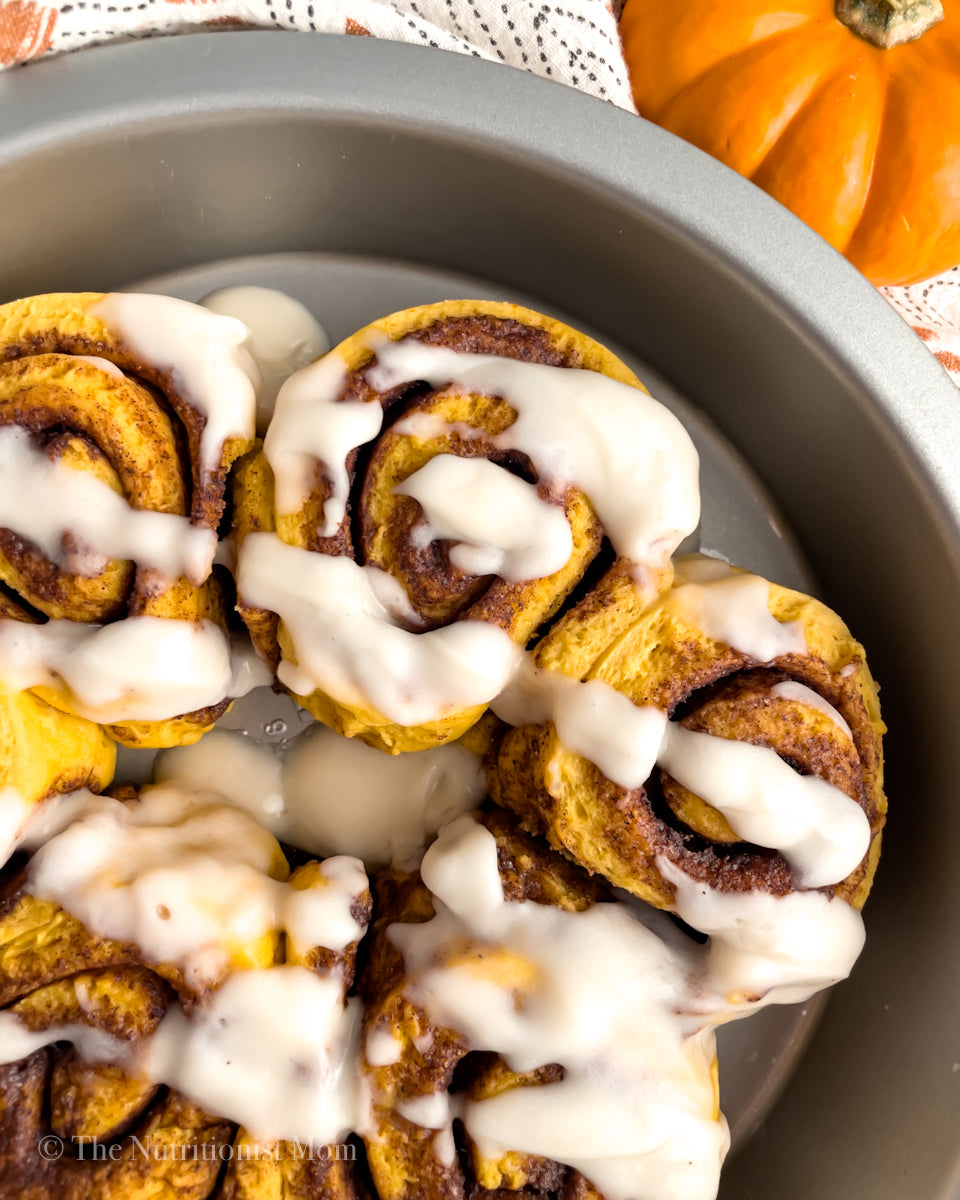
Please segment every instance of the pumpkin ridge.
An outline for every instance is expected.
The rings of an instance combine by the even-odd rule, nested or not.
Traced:
[[[825,74],[779,134],[762,161],[750,175],[750,179],[804,219],[809,214],[802,214],[797,195],[782,199],[776,189],[763,182],[764,168],[768,168],[777,155],[786,152],[788,157],[796,157],[797,148],[788,146],[792,131],[796,135],[798,125],[820,104],[829,109],[829,94],[841,80],[850,73],[849,64],[841,60],[829,73]],[[869,164],[865,169],[866,182],[854,217],[842,239],[829,236],[812,221],[807,222],[840,253],[845,253],[859,227],[866,209],[874,179],[876,165],[882,141],[887,100],[887,87],[882,83],[877,92],[882,98],[878,127]],[[865,61],[861,70],[876,70],[876,64]]]
[[[830,30],[821,28],[819,39],[823,52],[801,76],[769,69],[768,62],[774,55],[781,63],[788,59],[802,67],[812,60],[807,48],[811,39],[817,37],[815,21],[799,27],[779,32],[719,61],[680,90],[654,119],[665,128],[693,143],[750,179],[776,145],[786,128],[820,86],[825,74],[832,72],[837,59]],[[715,118],[704,124],[699,115],[708,106],[712,112],[729,97],[736,95],[738,86],[745,92],[763,97],[763,113],[751,109],[733,124]],[[749,145],[744,133],[748,130],[756,131],[755,145]],[[714,135],[725,129],[723,142],[718,141]],[[791,42],[796,39],[797,54],[792,53]]]
[[[732,56],[759,45],[768,43],[782,33],[823,23],[823,0],[776,0],[775,11],[771,11],[770,0],[736,0],[736,21],[747,25],[731,36],[726,19],[715,19],[702,8],[703,0],[689,0],[678,6],[671,0],[627,0],[620,21],[620,30],[631,75],[635,100],[641,114],[649,119],[654,111],[662,111],[683,89]],[[641,72],[636,71],[631,60],[638,57],[648,62],[648,68]],[[688,33],[693,39],[692,53],[687,44]],[[718,0],[705,0],[707,5],[718,5]]]
[[[873,249],[873,231],[884,216],[889,221],[903,222],[909,233],[911,226],[901,201],[892,207],[883,190],[875,195],[875,182],[882,188],[889,187],[891,177],[906,169],[901,148],[902,129],[909,124],[909,117],[904,115],[908,111],[910,90],[921,75],[933,94],[934,72],[928,64],[925,72],[917,61],[916,49],[922,47],[924,39],[909,44],[913,52],[909,64],[891,67],[887,84],[874,170],[858,223],[844,251],[854,265],[863,270]],[[944,268],[936,265],[938,256],[931,254],[928,236],[913,248],[914,261],[923,261],[931,258],[935,266],[925,265],[920,274],[921,278],[935,274]],[[906,278],[891,278],[884,276],[881,283],[896,286]],[[892,112],[893,106],[900,106],[900,113]],[[875,271],[869,271],[868,276],[872,281]]]
[[[890,93],[889,82],[882,90],[883,101],[879,119],[879,128],[868,180],[858,218],[853,226],[847,239],[842,247],[836,247],[844,256],[853,261],[850,253],[859,232],[870,215],[871,207],[871,200],[877,175],[877,165],[881,158],[888,135],[888,118]]]
[[[749,177],[753,181],[757,175],[761,173],[765,164],[776,153],[781,140],[788,135],[792,127],[804,117],[823,97],[838,74],[842,74],[844,70],[840,68],[835,70],[825,77],[821,77],[791,116],[787,122],[780,130],[777,136],[763,157]]]
[[[712,77],[732,68],[742,69],[755,57],[766,55],[777,41],[781,41],[800,31],[808,34],[810,25],[815,23],[814,17],[800,25],[790,29],[773,32],[712,63],[709,67],[691,79],[664,102],[659,111],[650,114],[647,118],[659,124],[667,110],[691,90],[712,83]]]
[[[911,57],[924,73],[934,71],[954,76],[960,74],[960,40],[957,29],[951,26],[951,22],[956,24],[958,19],[949,13],[940,27],[935,28],[922,37],[909,44]],[[900,71],[900,66],[894,58],[891,65],[891,71]]]

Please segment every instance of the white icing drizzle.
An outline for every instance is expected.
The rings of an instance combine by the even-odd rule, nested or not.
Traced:
[[[644,392],[596,372],[523,362],[498,356],[464,354],[411,339],[393,343],[382,339],[374,345],[378,362],[366,375],[375,389],[388,390],[410,380],[424,380],[436,388],[452,383],[477,393],[502,397],[518,412],[517,420],[495,439],[498,448],[524,451],[542,475],[562,486],[573,484],[587,495],[617,553],[640,562],[665,560],[699,524],[698,456],[688,434],[675,416]],[[417,416],[411,416],[397,429],[416,435]]]
[[[14,1012],[4,1011],[0,1013],[0,1064],[18,1062],[37,1051],[58,1041],[70,1041],[82,1058],[91,1062],[109,1062],[127,1066],[131,1061],[131,1048],[128,1043],[93,1026],[80,1022],[58,1025],[32,1031]]]
[[[852,732],[849,725],[839,711],[812,689],[794,680],[786,680],[774,685],[770,690],[770,694],[779,698],[795,702],[817,711],[830,719],[834,725],[852,739]]]
[[[515,675],[491,706],[496,716],[514,726],[553,722],[563,747],[592,761],[612,781],[630,790],[641,787],[649,778],[656,763],[668,722],[667,715],[655,707],[635,705],[627,696],[600,679],[580,682],[559,672],[545,671],[535,666],[531,655],[526,655]]]
[[[324,506],[321,536],[333,536],[344,518],[349,485],[345,461],[352,450],[376,437],[382,425],[383,413],[379,404],[356,401],[335,402],[344,382],[347,368],[335,351],[298,372],[284,383],[277,397],[274,415],[264,441],[264,453],[275,475],[275,504],[279,516],[296,513],[309,496],[318,462],[333,489]]]
[[[19,844],[32,813],[37,806],[29,802],[15,787],[7,785],[0,788],[0,867],[6,862]]]
[[[356,740],[344,739],[320,724],[297,738],[286,760],[283,777],[287,808],[299,829],[308,829],[317,853],[354,853],[373,866],[391,863],[407,865],[418,856],[426,842],[449,820],[475,807],[485,795],[486,785],[479,757],[454,744],[393,757]]]
[[[519,671],[491,707],[500,718],[514,725],[554,722],[561,745],[593,762],[610,780],[631,791],[645,784],[656,764],[724,815],[738,834],[750,842],[779,850],[794,869],[802,886],[814,888],[837,883],[853,871],[867,852],[871,835],[869,820],[859,805],[842,791],[815,775],[801,776],[772,749],[685,729],[654,706],[635,706],[628,697],[598,678],[582,683],[560,673],[540,670],[527,655]]]
[[[129,618],[102,627],[55,619],[39,625],[0,618],[0,680],[16,691],[63,682],[71,691],[72,705],[79,715],[106,724],[137,720],[166,720],[185,713],[219,704],[224,698],[242,696],[253,687],[269,681],[269,675],[242,646],[234,650],[225,632],[211,620],[197,622],[144,616]]]
[[[278,839],[314,853],[318,851],[304,839],[298,840],[293,836],[295,826],[287,807],[282,778],[283,761],[274,748],[254,741],[243,733],[215,728],[194,745],[177,747],[161,751],[154,762],[153,778],[156,783],[183,789],[218,793],[229,803],[247,812]]]
[[[364,928],[352,913],[353,904],[368,889],[368,879],[362,862],[353,856],[337,855],[326,859],[319,864],[319,875],[323,883],[306,888],[293,888],[284,893],[278,910],[290,944],[297,955],[304,956],[314,947],[320,945],[339,952],[362,937]]]
[[[328,351],[331,345],[326,332],[304,305],[285,293],[274,289],[256,286],[234,286],[214,292],[202,299],[201,306],[213,312],[242,321],[249,331],[247,347],[259,371],[261,382],[257,397],[257,433],[263,435],[270,422],[279,388],[288,377]]]
[[[237,588],[244,603],[277,613],[290,636],[296,661],[282,660],[277,677],[296,694],[309,694],[318,688],[339,701],[363,708],[372,707],[392,721],[409,726],[436,720],[452,712],[487,703],[501,690],[523,653],[500,628],[481,621],[460,621],[439,629],[415,634],[397,626],[372,587],[371,574],[383,575],[346,557],[330,556],[287,545],[272,533],[256,533],[246,537],[241,552]]]
[[[693,1009],[717,1021],[743,1016],[763,1005],[802,1002],[817,992],[847,977],[862,949],[865,936],[862,916],[848,904],[815,891],[797,892],[778,897],[765,892],[720,892],[687,877],[679,868],[661,856],[656,863],[662,876],[676,887],[675,912],[692,927],[710,936],[703,984],[699,994],[692,999]]]
[[[218,541],[213,564],[225,567],[232,576],[236,574],[238,548],[236,536],[232,533]]]
[[[110,329],[140,360],[163,372],[169,372],[178,391],[206,419],[200,441],[200,467],[207,476],[219,466],[225,442],[231,438],[253,439],[255,431],[256,386],[259,382],[257,369],[246,347],[248,329],[241,321],[218,315],[189,302],[161,295],[110,293],[90,307],[91,313],[104,321]]]
[[[432,1141],[434,1152],[439,1162],[448,1169],[452,1169],[457,1161],[456,1143],[451,1123],[449,1127],[437,1131]]]
[[[864,940],[860,915],[841,902],[810,891],[779,898],[755,893],[720,894],[695,883],[664,859],[657,866],[677,888],[677,912],[712,937],[708,947],[669,947],[619,905],[600,905],[580,914],[503,900],[494,838],[470,818],[461,818],[446,828],[424,859],[423,878],[437,898],[435,919],[424,925],[392,925],[389,935],[404,953],[412,1000],[425,1006],[435,1021],[460,1029],[475,1049],[495,1049],[519,1072],[558,1061],[566,1068],[563,1082],[457,1107],[484,1155],[498,1155],[510,1149],[542,1154],[577,1167],[610,1197],[710,1198],[726,1143],[725,1125],[714,1118],[709,1070],[714,1046],[704,1023],[744,1016],[762,1004],[797,1002],[848,974]],[[54,1041],[70,1040],[89,1061],[109,1061],[183,1091],[203,1107],[243,1124],[263,1138],[296,1138],[319,1146],[367,1123],[367,1098],[358,1078],[359,1002],[344,1003],[340,980],[290,966],[233,973],[188,1017],[174,1006],[153,1037],[133,1046],[82,1023],[32,1033],[11,1013],[0,1014],[0,1061],[13,1062]],[[279,894],[307,897],[255,870],[269,859],[272,840],[240,813],[218,807],[216,799],[155,788],[135,807],[85,793],[63,798],[70,813],[30,865],[29,888],[49,874],[75,901],[67,905],[102,935],[132,940],[131,930],[147,931],[156,959],[180,948],[189,975],[221,965],[225,945],[232,932],[249,941],[290,914]],[[316,944],[338,949],[361,934],[346,907],[367,883],[358,863],[342,859],[327,861],[319,903],[306,910],[300,950]],[[407,1099],[401,1115],[440,1132],[434,1147],[449,1164],[449,1098],[426,1095]],[[368,1035],[364,1053],[371,1066],[398,1063],[401,1047],[391,1030]],[[517,970],[515,987],[485,979],[477,964],[503,952],[534,971]],[[222,889],[223,872],[259,858],[245,887]],[[115,822],[116,814],[152,808],[150,822]],[[208,855],[220,875],[213,893],[204,888]],[[119,823],[135,835],[134,845],[113,838]],[[274,893],[260,907],[253,898],[258,886]],[[479,958],[463,954],[465,941],[478,945]],[[161,946],[148,927],[152,922],[168,940]],[[198,822],[178,844],[177,836],[192,819]]]
[[[492,574],[511,581],[537,579],[555,574],[568,562],[573,550],[572,532],[563,508],[542,498],[537,488],[485,458],[465,458],[445,453],[432,458],[393,490],[418,500],[425,518],[413,531],[413,544],[424,549],[434,540],[447,539],[455,542],[448,555],[453,566],[475,576]]]
[[[0,427],[0,525],[33,542],[52,562],[77,574],[98,575],[110,559],[133,561],[142,566],[154,568],[172,579],[184,575],[198,586],[210,573],[217,545],[216,532],[193,525],[186,516],[135,509],[103,481],[51,458],[33,443],[27,431],[14,426]],[[72,534],[84,548],[64,546],[65,534]]]
[[[85,788],[76,791],[52,796],[33,807],[28,820],[22,828],[15,847],[31,854],[65,829],[75,820],[90,812],[109,809],[115,803],[111,798],[95,795]]]
[[[702,552],[676,556],[673,561],[675,574],[674,583],[676,587],[687,584],[706,585],[715,581],[727,579],[737,573],[725,557],[704,551]]]
[[[158,786],[145,792],[138,803],[129,805],[86,793],[67,824],[36,850],[27,867],[26,891],[57,903],[99,936],[137,945],[147,961],[177,964],[192,987],[213,983],[231,968],[231,956],[275,930],[285,930],[298,953],[320,944],[341,951],[363,933],[349,906],[367,887],[366,875],[358,860],[329,860],[322,865],[320,879],[310,888],[298,889],[271,877],[279,862],[279,849],[274,838],[247,815],[214,795]]]
[[[541,475],[561,486],[575,485],[587,494],[617,552],[639,561],[664,561],[699,521],[698,456],[679,420],[646,393],[596,372],[526,363],[496,356],[463,354],[410,339],[396,343],[381,339],[372,344],[379,362],[365,373],[372,386],[383,391],[420,378],[437,387],[454,381],[479,393],[501,395],[518,413],[518,419],[494,441],[500,449],[518,449],[529,455]],[[295,513],[307,498],[317,461],[333,486],[324,508],[323,536],[331,536],[344,518],[348,486],[346,459],[352,450],[376,437],[382,425],[383,413],[377,402],[336,401],[345,377],[345,365],[335,352],[295,375],[282,387],[264,449],[277,478],[276,502],[279,514]],[[413,415],[396,425],[396,431],[417,437],[437,430],[430,416]]]
[[[435,1040],[435,1036],[432,1030],[428,1028],[422,1032],[413,1035],[411,1039],[415,1048],[422,1056],[426,1056],[432,1048]]]
[[[107,374],[115,378],[125,378],[123,371],[115,364],[101,357],[84,355],[75,355],[70,357],[75,361],[86,362]]]
[[[342,982],[337,974],[317,975],[299,966],[277,966],[270,969],[236,972],[213,994],[210,1003],[188,1017],[178,1008],[170,1009],[150,1043],[140,1068],[150,1079],[161,1081],[186,1094],[203,1108],[237,1122],[263,1140],[295,1140],[318,1148],[344,1140],[350,1131],[364,1127],[364,1090],[357,1067],[360,1012],[359,1000],[344,1001]]]
[[[373,566],[366,569],[366,579],[376,600],[386,611],[393,620],[409,628],[416,629],[424,625],[423,619],[412,605],[403,584],[392,575]]]
[[[808,652],[802,622],[780,622],[769,610],[770,583],[759,576],[735,572],[725,562],[696,555],[676,559],[676,584],[666,599],[667,604],[714,641],[722,643],[762,663],[790,654],[804,655]]]
[[[840,882],[858,866],[869,848],[871,833],[869,821],[861,807],[845,793],[815,775],[801,776],[771,748],[688,730],[676,723],[670,723],[658,755],[658,764],[684,786],[722,812],[738,835],[757,845],[778,849],[788,861],[804,887],[817,888]]]
[[[715,1048],[709,1031],[697,1034],[678,1016],[689,986],[688,965],[618,904],[601,904],[579,914],[531,903],[508,903],[503,899],[494,836],[470,818],[461,818],[446,828],[424,857],[422,876],[435,897],[436,917],[423,925],[391,925],[389,935],[404,955],[410,999],[424,1006],[436,1023],[462,1031],[472,1048],[497,1051],[521,1073],[555,1062],[565,1067],[563,1081],[535,1088],[519,1088],[485,1100],[463,1103],[459,1113],[482,1154],[496,1157],[509,1150],[543,1155],[577,1168],[610,1200],[641,1196],[659,1200],[713,1200],[728,1139],[725,1122],[715,1117],[710,1067]],[[504,985],[484,973],[483,962],[498,950],[519,963],[514,986]],[[418,1098],[405,1106],[404,1116],[439,1127],[445,1099]]]
[[[227,696],[232,699],[238,699],[249,694],[254,688],[271,686],[273,682],[273,673],[260,658],[247,635],[242,632],[229,634],[231,670],[232,678]]]
[[[14,1062],[55,1041],[70,1041],[86,1061],[116,1063],[134,1075],[177,1089],[206,1110],[241,1125],[262,1141],[288,1140],[319,1148],[341,1141],[352,1131],[366,1128],[367,1096],[359,1068],[360,1001],[344,999],[342,979],[336,974],[317,974],[299,966],[283,966],[236,972],[187,1016],[178,1005],[171,1005],[154,1034],[131,1044],[84,1023],[55,1026],[32,1033],[13,1012],[0,1013],[0,1062]]]
[[[370,867],[388,864],[415,866],[426,842],[449,820],[475,807],[487,791],[479,757],[454,744],[393,757],[354,739],[344,739],[318,723],[296,738],[281,756],[273,749],[238,734],[215,730],[193,746],[170,749],[159,755],[154,769],[157,781],[182,787],[221,792],[254,816],[280,840],[317,855],[344,854],[358,856]]]
[[[401,1061],[403,1050],[403,1044],[389,1028],[375,1028],[368,1032],[364,1045],[364,1057],[367,1063],[374,1067],[383,1067],[395,1065]]]
[[[402,1116],[413,1123],[426,1128],[440,1130],[449,1126],[451,1122],[451,1106],[450,1099],[446,1093],[429,1093],[400,1100],[396,1105],[396,1111]]]

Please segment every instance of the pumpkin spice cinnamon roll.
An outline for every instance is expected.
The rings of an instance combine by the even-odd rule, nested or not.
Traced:
[[[694,964],[681,947],[674,949],[576,867],[518,829],[512,816],[495,812],[457,818],[427,851],[419,873],[388,872],[377,881],[378,911],[362,993],[365,1004],[363,1054],[373,1094],[372,1131],[366,1139],[370,1170],[381,1200],[453,1198],[475,1195],[554,1197],[571,1200],[650,1196],[713,1200],[729,1134],[718,1108],[713,1032],[682,1015]]]
[[[84,293],[40,296],[0,306],[0,678],[11,690],[30,690],[52,705],[98,722],[127,745],[158,746],[195,741],[227,707],[234,684],[221,587],[212,570],[227,473],[233,460],[253,445],[255,369],[244,347],[246,326],[170,297]]]
[[[346,998],[354,977],[357,947],[370,917],[371,898],[361,863],[348,857],[308,862],[292,873],[276,841],[248,815],[217,796],[161,787],[122,799],[79,793],[62,799],[53,815],[29,825],[20,848],[32,853],[24,868],[6,878],[0,912],[0,1198],[111,1200],[160,1196],[262,1200],[281,1194],[293,1200],[354,1200],[359,1195],[348,1132],[357,1124],[359,1090],[349,1065],[359,1026],[359,1001]]]
[[[784,915],[821,909],[859,938],[850,921],[867,898],[877,862],[886,804],[882,788],[881,722],[877,691],[860,646],[837,615],[814,599],[700,555],[678,560],[674,585],[650,605],[634,603],[632,581],[616,568],[541,641],[525,686],[496,709],[510,725],[492,756],[492,795],[574,859],[655,906],[675,911],[704,933],[730,932],[751,897]],[[591,739],[584,732],[603,714],[602,736]]]
[[[669,556],[698,520],[697,454],[682,426],[607,349],[555,320],[511,304],[459,300],[407,310],[369,325],[283,385],[263,450],[240,465],[236,502],[241,610],[255,643],[284,686],[322,722],[396,753],[455,739],[474,723],[516,667],[521,649],[578,585],[606,540],[658,586],[669,579]]]

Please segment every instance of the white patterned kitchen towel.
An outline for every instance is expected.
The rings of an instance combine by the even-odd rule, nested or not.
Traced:
[[[924,282],[907,287],[880,289],[906,321],[911,325],[955,381],[960,386],[960,266]]]
[[[10,65],[86,46],[135,37],[226,29],[263,28],[292,31],[366,35],[456,51],[536,72],[634,111],[613,5],[605,0],[561,0],[560,4],[537,0],[0,0],[0,65]]]

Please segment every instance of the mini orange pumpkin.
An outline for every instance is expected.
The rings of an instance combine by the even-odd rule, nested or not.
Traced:
[[[696,145],[754,181],[815,229],[877,285],[914,283],[960,263],[960,1],[920,0],[681,0],[628,0],[620,27],[639,113]]]

